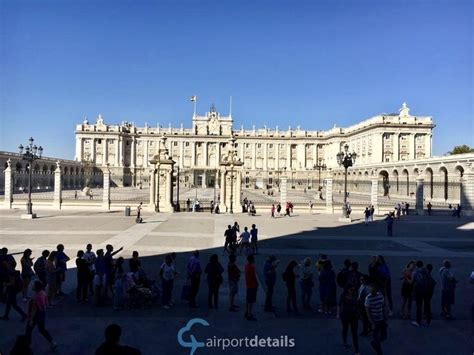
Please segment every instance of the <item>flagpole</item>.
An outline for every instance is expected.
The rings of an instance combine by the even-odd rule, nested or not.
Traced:
[[[196,116],[196,108],[197,96],[195,96],[195,98],[193,102],[194,106],[193,104],[194,107],[193,118],[197,117]]]

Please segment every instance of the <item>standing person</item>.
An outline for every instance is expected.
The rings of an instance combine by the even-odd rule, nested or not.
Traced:
[[[394,221],[393,214],[390,212],[385,219],[386,220],[387,228],[387,236],[392,237],[393,235],[393,225]]]
[[[238,293],[238,285],[240,278],[241,272],[236,263],[236,258],[235,254],[229,254],[229,260],[227,269],[228,273],[229,291],[229,298],[230,302],[229,311],[233,312],[237,311],[239,307],[234,303],[235,297]]]
[[[341,320],[342,324],[342,334],[343,344],[345,347],[349,347],[347,340],[348,331],[350,326],[351,331],[352,341],[354,349],[354,354],[359,355],[358,328],[358,321],[359,317],[358,306],[358,294],[355,285],[349,285],[345,291],[341,295],[340,300],[338,306],[338,310],[337,317]]]
[[[387,318],[386,313],[385,300],[383,294],[379,291],[379,287],[376,283],[371,286],[371,292],[367,296],[365,300],[366,313],[371,324],[373,329],[373,339],[370,344],[377,354],[378,355],[382,355],[383,353],[381,346],[381,343],[387,339],[387,325],[386,320]]]
[[[56,260],[57,252],[53,250],[49,255],[46,265],[46,276],[48,289],[47,293],[48,299],[48,307],[52,308],[54,306],[53,302],[55,297],[57,293],[58,276],[57,275],[60,271],[56,266]]]
[[[271,217],[274,218],[275,218],[275,211],[276,209],[274,204],[272,204],[271,211]]]
[[[402,209],[401,205],[402,204],[398,203],[395,208],[396,212],[396,217],[399,221],[401,213]],[[403,209],[403,215],[405,215],[405,209]]]
[[[283,274],[283,280],[286,284],[287,288],[287,313],[294,312],[298,315],[298,310],[296,300],[296,278],[295,269],[298,264],[295,260],[291,260],[288,265]]]
[[[137,207],[137,222],[140,223],[142,222],[141,215],[141,211],[143,206],[143,202],[140,202],[138,206]]]
[[[244,230],[240,235],[240,253],[241,255],[242,251],[244,247],[246,249],[246,253],[248,254],[251,246],[250,241],[250,237],[251,237],[247,227],[245,225]]]
[[[196,297],[198,293],[200,284],[200,279],[202,271],[199,256],[199,251],[195,250],[193,254],[189,260],[187,267],[188,278],[190,282],[190,286],[189,305],[191,308],[195,308],[200,307],[196,303]]]
[[[57,277],[58,278],[57,283],[57,293],[61,296],[65,294],[62,291],[62,285],[64,281],[65,283],[65,276],[67,268],[67,263],[70,259],[64,252],[64,246],[63,244],[59,244],[57,245],[56,266],[58,270]]]
[[[21,272],[21,276],[23,283],[23,287],[22,291],[23,301],[27,302],[28,297],[28,293],[29,285],[31,281],[32,278],[35,274],[33,270],[33,259],[35,259],[31,257],[32,253],[32,249],[26,249],[24,252],[22,257],[20,261],[22,270]]]
[[[208,293],[208,304],[209,308],[213,308],[218,309],[218,297],[220,285],[222,284],[223,280],[222,274],[224,270],[222,266],[219,262],[217,253],[210,256],[208,264],[206,265],[205,272],[207,274],[208,288],[209,292]]]
[[[371,205],[370,210],[370,222],[373,222],[374,218],[375,209],[373,205]]]
[[[233,250],[233,233],[232,226],[230,225],[228,225],[228,227],[226,231],[224,233],[225,240],[224,249],[223,253],[225,254],[225,252],[229,252],[229,251],[228,247],[230,246],[232,252]]]
[[[105,341],[95,350],[95,355],[109,355],[113,354],[136,355],[141,355],[141,351],[135,348],[128,346],[124,345],[120,345],[120,339],[122,330],[120,326],[116,324],[110,324],[105,330]]]
[[[444,260],[442,266],[439,271],[441,279],[442,293],[441,305],[442,311],[442,316],[446,319],[452,319],[451,307],[455,302],[455,290],[457,281],[454,274],[451,269],[451,262],[448,260]]]
[[[98,305],[102,304],[105,293],[105,285],[107,284],[106,275],[106,270],[104,257],[104,253],[103,249],[97,249],[97,257],[95,263],[95,270],[96,274],[95,274],[93,283],[94,287],[94,305]]]
[[[256,228],[256,224],[252,224],[252,227],[250,231],[251,239],[251,243],[252,249],[254,254],[258,255],[258,229]]]
[[[347,287],[348,279],[349,274],[351,265],[351,260],[345,258],[344,262],[344,266],[338,273],[336,279],[337,285],[343,289],[343,290]]]
[[[384,257],[382,255],[378,255],[376,261],[376,279],[382,287],[381,291],[388,305],[389,310],[388,315],[391,316],[393,315],[393,303],[392,294],[391,275],[390,270],[388,266],[385,261]]]
[[[214,208],[214,201],[211,201],[210,204],[210,213],[213,214]]]
[[[365,220],[365,225],[367,226],[369,224],[370,218],[371,213],[368,207],[366,207],[364,212]]]
[[[428,290],[428,278],[427,271],[423,267],[423,263],[420,259],[416,263],[416,268],[413,273],[412,280],[413,278],[413,286],[414,296],[416,304],[416,321],[413,321],[412,324],[417,327],[421,327],[423,309],[425,313],[429,318],[427,318],[427,323],[430,324],[431,320],[431,312],[426,312],[426,305],[424,305],[424,301]]]
[[[106,282],[104,286],[104,296],[108,298],[108,291],[112,289],[115,282],[115,272],[113,256],[122,251],[124,247],[122,247],[116,251],[114,251],[113,245],[109,244],[106,247],[106,252],[103,258],[104,265],[105,271],[105,280]]]
[[[409,215],[409,206],[410,206],[408,202],[406,202],[405,205],[406,215]]]
[[[186,200],[187,211],[190,212],[191,210],[191,202],[189,198]]]
[[[291,217],[290,212],[290,203],[288,202],[286,202],[285,209],[285,216],[287,216]]]
[[[433,266],[432,264],[427,264],[425,269],[427,273],[427,287],[425,295],[424,302],[425,310],[424,308],[425,316],[427,321],[427,325],[431,325],[432,316],[432,312],[431,301],[434,294],[434,290],[436,285],[436,282],[432,276]]]
[[[4,315],[0,319],[5,320],[9,320],[9,315],[11,308],[21,315],[21,322],[25,321],[26,317],[26,313],[17,305],[17,294],[23,290],[23,283],[21,277],[20,271],[15,270],[16,262],[9,261],[7,265],[7,280],[4,285],[6,288],[6,306]]]
[[[139,258],[139,254],[138,251],[133,251],[132,253],[132,257],[129,261],[129,269],[131,273],[137,273],[141,267],[141,262]]]
[[[278,203],[277,206],[277,212],[280,217],[281,215],[281,210],[282,208],[280,203]]]
[[[271,312],[275,311],[275,307],[274,307],[272,302],[274,290],[274,288],[276,281],[276,267],[278,266],[279,262],[274,255],[270,255],[265,262],[263,270],[266,289],[265,307],[264,310],[266,312]]]
[[[351,285],[355,287],[358,291],[361,284],[361,280],[362,274],[359,270],[359,266],[358,262],[354,261],[351,262],[349,273],[348,271],[347,276],[347,285]]]
[[[432,212],[432,206],[431,202],[428,202],[427,207],[427,211],[429,216],[431,216]]]
[[[74,199],[77,200],[78,198],[77,189],[74,193]]]
[[[161,266],[159,274],[162,282],[162,304],[163,308],[168,310],[172,305],[172,293],[174,282],[174,278],[176,274],[171,253],[165,256],[165,260]]]
[[[247,257],[247,263],[245,266],[245,278],[247,291],[246,298],[246,311],[244,315],[244,318],[250,321],[257,321],[256,317],[252,314],[253,307],[256,302],[257,294],[258,284],[254,262],[255,262],[254,256],[252,254]]]
[[[314,285],[313,279],[313,275],[311,263],[311,259],[308,257],[303,260],[301,268],[301,275],[300,282],[302,294],[302,301],[303,309],[312,310],[311,303],[312,289]]]
[[[28,308],[26,335],[28,339],[28,343],[31,343],[32,332],[37,325],[39,332],[49,343],[52,351],[56,350],[57,346],[50,334],[45,328],[46,316],[46,309],[48,306],[48,298],[45,293],[43,289],[43,285],[39,281],[35,281],[33,287],[34,293],[32,298],[29,303]]]
[[[87,296],[89,277],[89,267],[86,260],[84,258],[84,251],[80,250],[77,253],[77,257],[75,262],[77,269],[77,282],[76,295],[76,299],[78,303],[86,302],[88,301]]]
[[[363,329],[359,336],[368,336],[372,329],[367,313],[365,306],[365,300],[367,296],[371,291],[369,284],[369,275],[362,275],[360,280],[361,284],[358,290],[358,305],[359,313],[362,321]]]
[[[239,222],[234,222],[234,224],[232,227],[232,243],[234,248],[236,248],[233,250],[237,250],[237,240],[239,236],[240,232],[240,227],[238,223]]]
[[[412,278],[416,263],[414,261],[410,261],[406,266],[402,273],[401,278],[402,282],[401,289],[401,296],[402,300],[401,305],[401,311],[402,319],[411,319],[411,309],[413,298],[413,278]]]
[[[323,267],[319,275],[319,285],[320,297],[322,305],[320,312],[324,312],[326,314],[331,314],[332,307],[336,306],[337,291],[336,280],[336,276],[333,269],[331,260],[327,260],[323,265]]]
[[[46,265],[47,259],[49,255],[50,254],[48,250],[43,250],[42,255],[42,256],[38,258],[34,264],[33,268],[35,272],[38,279],[42,282],[42,283],[44,287],[47,283],[46,276]]]
[[[92,297],[93,293],[93,281],[95,274],[95,267],[96,255],[92,250],[92,246],[91,244],[87,244],[86,248],[86,252],[84,254],[83,259],[86,260],[89,272],[88,273],[88,279],[87,281],[89,293]]]
[[[313,204],[311,200],[309,202],[309,211],[311,215],[313,212]]]

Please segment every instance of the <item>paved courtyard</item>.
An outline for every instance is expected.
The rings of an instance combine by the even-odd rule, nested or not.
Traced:
[[[207,309],[207,285],[203,279],[199,295],[200,308],[191,310],[180,302],[171,310],[166,311],[157,304],[150,309],[113,311],[111,306],[98,308],[75,303],[75,279],[74,258],[77,251],[90,242],[98,249],[112,243],[115,248],[124,247],[120,255],[127,259],[135,249],[140,253],[144,268],[152,278],[157,279],[159,266],[167,252],[178,252],[176,267],[181,273],[175,282],[174,297],[178,301],[185,278],[185,266],[191,250],[201,249],[201,260],[204,266],[211,254],[217,253],[224,267],[228,261],[222,256],[223,234],[226,226],[237,220],[242,227],[256,223],[259,229],[260,251],[256,262],[259,279],[263,280],[263,262],[269,254],[275,254],[281,261],[279,276],[291,258],[299,261],[308,256],[315,261],[320,252],[328,254],[338,270],[343,261],[347,257],[359,262],[362,272],[367,272],[368,259],[375,254],[384,255],[391,270],[395,315],[389,319],[389,338],[383,345],[386,354],[472,354],[474,350],[474,324],[471,320],[471,306],[474,301],[474,284],[469,283],[470,272],[474,270],[474,219],[466,217],[456,219],[446,216],[407,216],[394,224],[394,238],[386,237],[385,224],[381,217],[367,227],[363,224],[361,215],[355,215],[356,220],[350,224],[340,224],[336,215],[316,214],[302,214],[272,219],[267,215],[252,217],[245,215],[212,215],[208,213],[153,214],[145,212],[143,224],[135,224],[135,217],[125,217],[122,209],[109,212],[83,211],[37,211],[40,217],[35,220],[20,220],[21,210],[15,209],[10,211],[0,210],[0,246],[7,246],[12,254],[31,247],[36,258],[42,249],[53,249],[59,243],[63,243],[71,259],[67,276],[66,289],[67,295],[56,308],[48,312],[47,327],[59,345],[58,354],[93,354],[95,349],[102,341],[105,326],[115,321],[123,327],[123,343],[140,348],[143,354],[189,354],[191,348],[184,348],[177,343],[177,333],[192,318],[203,318],[210,326],[194,326],[191,333],[200,341],[213,337],[242,338],[255,336],[279,338],[286,335],[296,340],[293,348],[229,348],[224,353],[235,354],[245,352],[263,354],[351,354],[350,350],[344,348],[340,337],[341,323],[333,316],[323,316],[316,312],[305,311],[299,316],[286,314],[286,287],[278,276],[274,303],[278,307],[275,313],[263,313],[264,289],[259,287],[256,312],[258,322],[249,322],[243,319],[243,312],[231,313],[227,311],[228,293],[226,277],[220,291],[220,310]],[[459,281],[454,309],[455,321],[440,320],[440,291],[438,283],[433,302],[434,321],[431,327],[414,328],[409,322],[400,319],[400,273],[407,261],[420,259],[435,266],[434,277],[438,279],[437,270],[445,258],[449,258]],[[23,332],[24,328],[17,315],[12,313],[9,322],[0,323],[0,353],[5,352],[12,347],[15,336]],[[33,339],[35,354],[49,354],[47,343],[35,331]],[[361,354],[371,354],[369,339],[361,338]],[[216,348],[197,349],[196,354],[211,354],[223,352]],[[244,282],[243,277],[240,285],[239,304],[244,305]],[[312,304],[316,307],[320,301],[316,283]],[[238,256],[238,265],[243,268],[245,256]]]

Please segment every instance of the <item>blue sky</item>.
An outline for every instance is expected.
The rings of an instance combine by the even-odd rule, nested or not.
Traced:
[[[187,98],[198,95],[198,111],[204,113],[213,101],[221,112],[228,113],[229,95],[233,96],[233,112],[236,127],[268,126],[286,128],[290,125],[314,130],[349,125],[382,112],[396,112],[405,100],[415,115],[433,115],[436,125],[433,142],[435,154],[440,155],[461,143],[474,146],[473,111],[473,1],[322,0],[302,1],[231,0],[221,1],[176,0],[170,1],[0,0],[0,150],[13,151],[31,135],[44,146],[46,155],[67,158],[74,157],[74,128],[86,116],[92,121],[100,112],[108,122],[134,121],[138,124],[191,125],[192,105]]]

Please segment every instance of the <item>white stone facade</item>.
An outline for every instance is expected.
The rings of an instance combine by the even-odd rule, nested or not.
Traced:
[[[192,120],[192,128],[152,127],[137,127],[132,123],[124,122],[118,125],[106,124],[100,114],[95,124],[91,124],[86,120],[76,127],[76,161],[89,161],[99,167],[109,164],[114,182],[120,186],[133,186],[148,183],[149,160],[157,153],[159,138],[166,134],[168,147],[171,156],[183,173],[188,175],[187,181],[190,186],[212,186],[218,181],[216,177],[220,162],[227,153],[231,134],[235,134],[238,157],[243,163],[244,176],[253,179],[260,177],[267,179],[287,171],[302,179],[315,169],[315,165],[324,165],[330,169],[337,169],[336,155],[346,143],[358,156],[358,164],[367,165],[429,158],[432,154],[432,130],[434,126],[431,116],[411,116],[408,107],[404,104],[397,114],[381,114],[346,128],[335,127],[327,131],[307,131],[299,127],[283,130],[277,127],[275,129],[263,128],[248,130],[234,128],[232,116],[221,116],[213,106],[204,116],[195,115]]]

